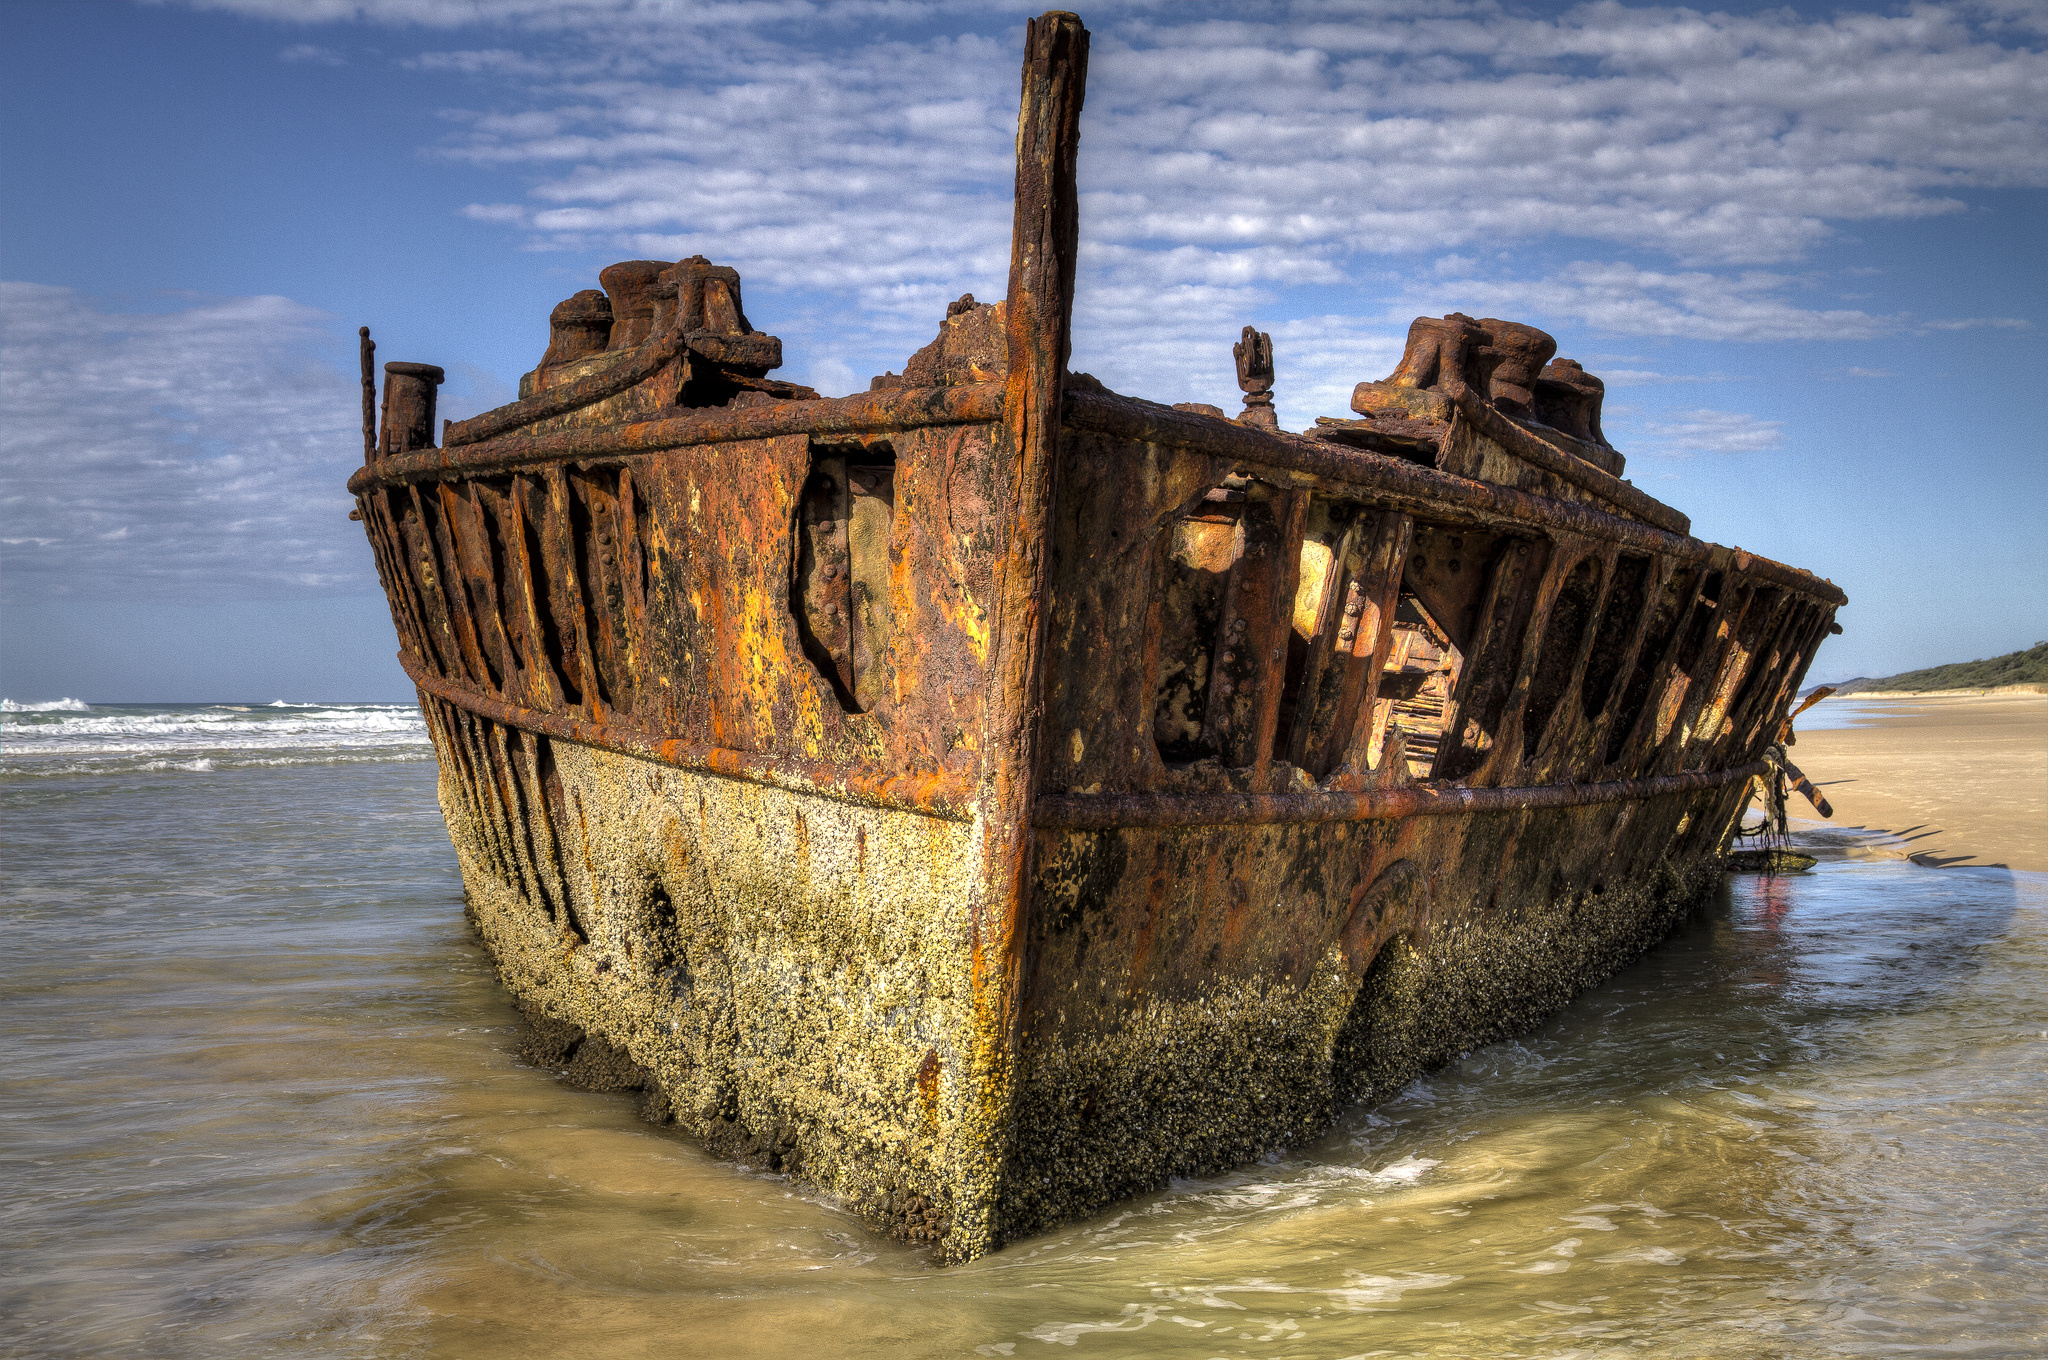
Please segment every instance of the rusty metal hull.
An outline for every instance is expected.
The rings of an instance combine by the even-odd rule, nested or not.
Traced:
[[[933,343],[866,394],[834,400],[765,377],[781,347],[746,324],[736,274],[701,261],[622,263],[556,310],[550,347],[516,403],[429,438],[436,369],[390,366],[383,429],[352,484],[440,761],[440,795],[477,929],[527,1013],[643,1099],[646,1116],[833,1193],[881,1227],[960,1260],[1160,1184],[1314,1135],[1341,1108],[1532,1023],[1648,946],[1710,888],[1751,781],[1842,595],[1806,572],[1686,537],[1683,517],[1618,481],[1621,458],[1598,441],[1598,380],[1550,356],[1540,331],[1487,320],[1419,324],[1401,373],[1366,394],[1384,412],[1317,439],[1274,428],[1271,343],[1251,332],[1238,350],[1246,416],[1144,403],[1065,370],[1075,231],[1073,171],[1087,34],[1060,14],[1033,22],[1027,45],[1011,291],[1002,304],[954,303]]]
[[[1347,1104],[1378,1099],[1479,1045],[1523,1032],[1661,938],[1720,876],[1715,843],[1743,796],[1739,784],[1709,793],[1561,809],[1363,822],[1045,833],[1031,939],[1037,958],[1014,1118],[1031,1135],[1017,1143],[1004,1225],[1011,1236],[1037,1230],[1159,1186],[1165,1177],[1213,1172],[1316,1137]]]

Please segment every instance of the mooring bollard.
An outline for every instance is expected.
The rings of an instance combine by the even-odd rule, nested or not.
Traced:
[[[386,364],[379,457],[435,446],[436,389],[445,379],[444,370],[437,366],[395,361]]]

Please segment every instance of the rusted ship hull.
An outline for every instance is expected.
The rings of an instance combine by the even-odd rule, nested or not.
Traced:
[[[515,404],[432,436],[433,369],[391,365],[382,431],[352,482],[441,764],[441,798],[479,932],[529,1011],[622,1058],[654,1118],[834,1193],[879,1225],[961,1259],[1149,1188],[1313,1135],[1342,1107],[1533,1022],[1646,947],[1710,887],[1759,761],[1843,596],[1807,573],[1688,538],[1683,518],[1626,485],[1597,428],[1597,385],[1503,322],[1419,322],[1402,373],[1359,389],[1361,418],[1300,437],[1273,428],[1264,338],[1240,347],[1248,410],[1238,418],[1126,399],[1065,368],[1076,226],[1073,174],[1087,35],[1070,15],[1035,20],[1027,43],[1012,276],[1004,304],[955,303],[934,342],[870,393],[830,401],[767,378],[780,347],[746,325],[736,276],[700,261],[623,265],[556,311],[554,343]]]

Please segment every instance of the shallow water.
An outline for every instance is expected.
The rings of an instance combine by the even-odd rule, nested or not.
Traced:
[[[1799,714],[1795,721],[1796,730],[1802,732],[1859,728],[1875,725],[1897,700],[1886,701],[1880,698],[1868,698],[1858,695],[1826,699]]]
[[[513,1059],[512,1012],[467,931],[417,727],[375,751],[349,735],[351,710],[330,705],[331,751],[309,730],[265,744],[200,722],[145,752],[27,749],[11,712],[0,732],[9,949],[0,961],[0,1150],[6,1161],[0,1353],[27,1356],[1467,1356],[2041,1354],[2048,1275],[2047,1195],[2048,884],[2039,876],[1832,857],[1805,876],[1732,879],[1724,898],[1650,956],[1524,1040],[1483,1049],[1305,1147],[1227,1176],[1187,1182],[965,1267],[939,1269],[777,1178],[721,1163],[634,1118],[630,1098],[574,1092]]]

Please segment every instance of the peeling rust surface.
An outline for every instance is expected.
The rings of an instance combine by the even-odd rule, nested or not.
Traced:
[[[1081,374],[1069,390],[1067,420],[1078,427],[1145,442],[1201,450],[1310,481],[1369,490],[1388,503],[1479,522],[1520,523],[1535,527],[1568,529],[1651,550],[1697,559],[1713,552],[1735,552],[1575,502],[1554,500],[1506,486],[1435,472],[1402,459],[1299,436],[1270,434],[1110,392]],[[1743,570],[1758,572],[1840,607],[1848,598],[1833,584],[1804,571],[1745,553]]]
[[[1035,824],[1045,828],[1074,829],[1363,821],[1583,806],[1715,789],[1769,772],[1768,762],[1759,761],[1726,769],[1593,784],[1555,784],[1508,788],[1473,788],[1441,783],[1366,791],[1314,790],[1297,793],[1047,794],[1034,804]]]
[[[365,466],[349,480],[440,762],[440,796],[476,927],[543,1044],[592,1085],[641,1089],[643,1117],[836,1196],[878,1228],[959,1261],[1161,1185],[1317,1135],[1348,1101],[1378,1098],[1475,1045],[1524,1030],[1652,944],[1704,895],[1843,593],[1807,572],[1688,537],[1685,518],[1628,485],[1598,423],[1603,387],[1535,328],[1496,319],[1418,318],[1396,373],[1356,389],[1357,418],[1280,431],[1271,400],[1285,358],[1251,326],[1232,347],[1245,408],[1142,402],[1067,369],[1080,208],[1075,175],[1089,35],[1057,10],[1026,29],[1010,283],[1001,303],[952,302],[929,342],[858,395],[830,400],[773,376],[782,346],[747,319],[737,271],[705,259],[621,262],[556,307],[517,402],[434,434],[431,366],[387,364],[381,428],[373,428],[373,347],[363,333]]]
[[[500,437],[461,449],[425,449],[380,464],[351,478],[350,490],[358,493],[373,485],[480,473],[547,462],[620,461],[638,454],[791,433],[866,435],[930,426],[995,422],[1003,419],[1002,385],[994,382],[959,386],[894,390],[784,404],[657,411],[638,421],[622,422],[620,428],[593,427],[549,435]]]
[[[764,759],[755,753],[681,741],[621,724],[592,724],[570,715],[547,713],[474,695],[426,673],[412,657],[402,653],[399,660],[422,693],[462,705],[466,710],[501,724],[583,745],[641,757],[678,767],[697,769],[726,778],[788,789],[850,803],[918,813],[956,821],[972,820],[972,783],[942,775],[886,775],[875,777],[817,762]]]

